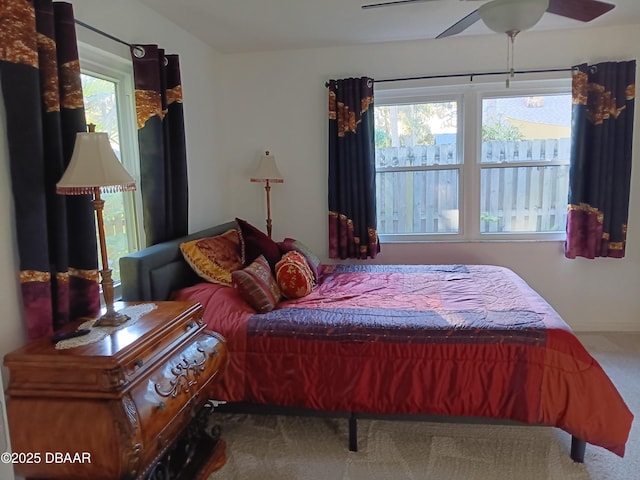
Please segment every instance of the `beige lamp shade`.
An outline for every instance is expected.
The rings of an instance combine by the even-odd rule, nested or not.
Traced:
[[[135,181],[126,170],[116,156],[111,147],[107,133],[101,132],[82,132],[77,134],[73,153],[69,164],[64,174],[56,186],[56,193],[67,195],[74,195],[93,194],[95,187],[100,187],[101,191],[110,192],[136,190]]]
[[[284,180],[276,164],[275,157],[267,150],[261,158],[257,168],[253,173],[250,180],[252,182],[260,182],[283,183]]]
[[[478,10],[480,17],[490,30],[500,33],[521,32],[534,26],[542,17],[549,5],[549,0],[493,0],[480,6]]]

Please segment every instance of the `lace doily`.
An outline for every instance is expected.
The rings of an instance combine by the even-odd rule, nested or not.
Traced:
[[[128,306],[118,311],[118,313],[125,314],[131,318],[121,325],[117,326],[101,327],[94,327],[93,325],[97,319],[92,319],[81,324],[77,329],[91,329],[90,333],[82,336],[56,342],[55,349],[67,349],[90,344],[98,342],[116,331],[130,326],[139,320],[144,315],[157,308],[157,304],[147,303],[144,304],[134,305]]]

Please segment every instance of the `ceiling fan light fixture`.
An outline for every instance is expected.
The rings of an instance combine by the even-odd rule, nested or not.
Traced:
[[[498,33],[520,32],[528,29],[534,26],[542,17],[549,5],[549,0],[493,0],[479,7],[478,11],[481,18],[488,28]]]

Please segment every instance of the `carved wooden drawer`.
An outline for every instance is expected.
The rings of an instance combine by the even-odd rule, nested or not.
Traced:
[[[192,302],[156,302],[155,309],[97,343],[59,351],[45,337],[5,356],[5,365],[9,368],[10,378],[7,390],[7,412],[13,452],[39,452],[42,462],[15,466],[18,475],[30,478],[65,479],[137,479],[176,437],[206,400],[206,389],[226,369],[228,354],[224,338],[206,330],[202,322],[202,305]],[[88,453],[91,462],[61,463],[45,462],[47,452]],[[117,310],[127,305],[118,303]]]
[[[210,332],[203,331],[186,345],[180,348],[165,362],[138,382],[131,392],[131,397],[136,408],[140,424],[144,455],[143,464],[145,459],[151,460],[166,448],[193,415],[201,404],[199,392],[215,377],[226,357],[219,352],[220,339]]]
[[[124,365],[123,372],[125,381],[134,381],[138,377],[144,375],[156,367],[158,362],[166,359],[165,351],[175,349],[176,345],[182,344],[188,339],[195,336],[202,330],[203,326],[202,316],[203,312],[201,308],[199,308],[187,315],[182,316],[179,320],[173,322],[162,331],[156,332],[156,335],[149,335],[145,340],[145,346],[141,345],[137,350],[135,355],[129,355]]]

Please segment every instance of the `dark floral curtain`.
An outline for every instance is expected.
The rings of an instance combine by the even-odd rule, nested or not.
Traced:
[[[380,249],[377,232],[375,166],[374,133],[374,108],[373,79],[364,77],[329,81],[329,180],[328,184],[329,196],[329,257],[342,259],[353,258],[360,259],[375,258]]]
[[[131,47],[134,73],[137,120],[140,153],[141,191],[143,203],[144,224],[147,246],[188,234],[188,194],[187,167],[182,98],[182,88],[178,55],[165,55],[164,50],[155,45],[136,45]]]
[[[46,336],[77,317],[97,315],[100,306],[94,213],[90,196],[63,196],[55,194],[55,185],[61,177],[71,156],[77,132],[86,130],[81,82],[72,5],[64,2],[7,0],[0,2],[0,78],[6,117],[9,160],[19,255],[20,279],[26,325],[29,339]]]
[[[584,257],[588,258],[603,257],[621,258],[625,255],[631,172],[636,61],[606,62],[590,66],[585,64],[574,67],[573,84],[572,140],[568,212],[566,232],[565,254],[566,258]]]

